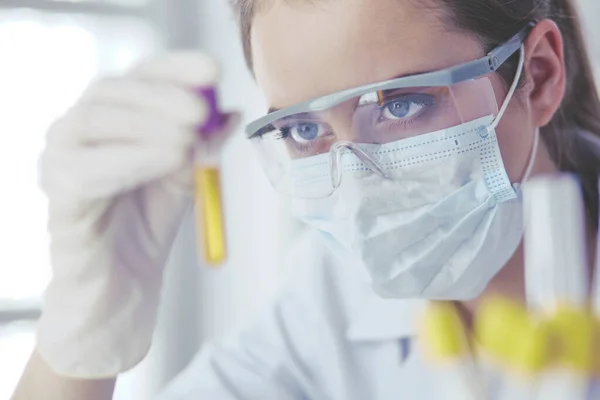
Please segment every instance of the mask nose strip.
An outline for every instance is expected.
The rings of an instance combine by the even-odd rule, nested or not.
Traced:
[[[354,143],[346,141],[340,141],[333,144],[330,150],[331,158],[331,171],[332,184],[334,189],[339,187],[341,183],[343,171],[341,163],[341,157],[343,153],[343,150],[349,150],[367,167],[372,171],[384,178],[389,178],[389,177],[380,165],[375,161],[373,157],[359,148]]]

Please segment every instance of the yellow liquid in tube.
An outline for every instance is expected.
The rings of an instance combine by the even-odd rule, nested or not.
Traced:
[[[199,240],[203,242],[199,244],[198,251],[204,251],[204,261],[212,266],[216,266],[223,262],[226,257],[225,234],[221,199],[220,172],[218,167],[200,165],[195,167],[194,173],[195,185],[195,199],[196,225],[199,235]]]

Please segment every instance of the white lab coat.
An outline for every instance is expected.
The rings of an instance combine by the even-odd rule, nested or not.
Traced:
[[[438,393],[444,390],[439,373],[423,357],[417,338],[417,328],[415,320],[425,303],[418,300],[384,300],[375,295],[359,276],[347,260],[343,261],[326,248],[317,233],[310,232],[299,242],[290,258],[294,264],[292,275],[276,300],[256,322],[228,341],[207,346],[157,400],[228,400],[233,399],[256,400],[420,400],[442,398]],[[582,137],[600,152],[600,139],[584,132]],[[484,377],[487,386],[498,382],[493,373]]]
[[[294,263],[293,272],[274,302],[252,325],[228,340],[206,346],[179,377],[178,376],[156,400],[244,399],[277,400],[333,400],[434,399],[437,387],[435,373],[423,359],[415,339],[416,329],[415,319],[424,302],[412,300],[384,300],[375,295],[352,268],[335,257],[324,245],[317,234],[309,233],[301,239],[290,258]]]

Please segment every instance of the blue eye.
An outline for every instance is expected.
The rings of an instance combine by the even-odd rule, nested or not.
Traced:
[[[425,108],[425,104],[421,104],[414,101],[402,100],[394,100],[385,105],[383,111],[382,116],[386,119],[395,120],[407,118],[411,117],[415,115]]]
[[[391,93],[386,96],[387,97],[384,104],[380,109],[379,120],[382,122],[388,120],[407,120],[429,108],[437,102],[436,97],[430,94],[424,93],[417,93],[397,94]]]
[[[299,123],[288,128],[288,132],[296,142],[301,143],[305,143],[313,141],[326,132],[322,124],[316,123],[307,122],[305,123]]]
[[[410,110],[411,102],[402,100],[398,100],[387,104],[384,109],[390,113],[392,117],[401,118],[406,117]]]

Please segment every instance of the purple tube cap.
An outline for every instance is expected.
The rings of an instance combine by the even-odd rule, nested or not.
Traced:
[[[222,113],[219,108],[217,102],[217,95],[214,87],[200,87],[195,89],[195,92],[205,100],[207,105],[207,112],[208,114],[205,122],[198,128],[198,132],[202,137],[204,139],[208,139],[218,132],[222,131],[227,121],[227,115]]]

